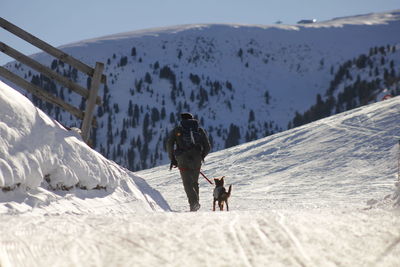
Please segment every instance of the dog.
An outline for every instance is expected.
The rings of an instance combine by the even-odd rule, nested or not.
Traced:
[[[228,190],[227,192],[224,186],[224,177],[226,176],[224,176],[220,178],[214,178],[214,181],[216,186],[213,192],[213,211],[215,211],[216,207],[216,202],[218,202],[218,205],[221,211],[223,211],[224,205],[225,202],[226,206],[226,210],[229,211],[228,198],[230,197],[231,193],[232,185],[230,185]]]

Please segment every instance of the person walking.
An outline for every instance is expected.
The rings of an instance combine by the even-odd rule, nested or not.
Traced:
[[[208,154],[211,148],[208,136],[204,129],[200,127],[198,121],[194,119],[193,115],[190,113],[181,113],[181,123],[173,129],[170,134],[167,141],[167,150],[169,158],[171,161],[170,169],[173,167],[178,167],[190,207],[190,211],[196,211],[200,208],[199,199],[199,184],[198,182],[201,166],[204,159]]]

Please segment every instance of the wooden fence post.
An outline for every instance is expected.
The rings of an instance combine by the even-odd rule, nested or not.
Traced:
[[[86,89],[68,79],[57,72],[20,53],[16,50],[0,41],[0,51],[12,57],[18,61],[36,70],[47,77],[56,81],[82,96],[86,99],[86,110],[84,112],[67,103],[55,96],[30,83],[6,69],[0,66],[0,76],[2,76],[19,86],[30,92],[37,97],[45,101],[59,106],[78,118],[83,120],[81,128],[83,140],[88,144],[89,140],[91,127],[95,122],[93,115],[96,104],[101,105],[101,99],[98,94],[100,83],[106,84],[106,77],[103,73],[104,67],[103,63],[97,62],[94,69],[69,55],[58,49],[53,47],[45,42],[4,19],[0,17],[0,26],[11,33],[17,36],[60,60],[85,73],[92,78],[90,88]]]
[[[102,73],[104,69],[104,64],[96,61],[96,65],[94,70],[94,74],[92,78],[89,90],[90,90],[89,95],[89,97],[86,102],[86,107],[83,120],[81,129],[82,133],[82,137],[85,142],[88,143],[92,122],[93,116],[93,112],[96,104],[96,100],[98,93],[100,82],[101,84]]]

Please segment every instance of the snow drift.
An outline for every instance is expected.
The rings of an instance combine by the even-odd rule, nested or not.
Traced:
[[[93,189],[98,191],[94,196],[112,199],[115,194],[123,196],[119,200],[113,199],[118,203],[128,201],[135,204],[130,205],[139,210],[157,210],[168,209],[168,206],[157,192],[149,187],[146,182],[116,164],[106,159],[100,154],[87,146],[74,131],[69,131],[38,109],[25,97],[10,87],[0,81],[0,187],[2,191],[1,195],[0,212],[6,212],[15,209],[21,211],[29,210],[36,206],[42,206],[46,209],[65,197],[69,192],[69,199],[79,194],[80,198],[93,196]],[[53,190],[65,193],[60,195],[54,194]],[[20,200],[11,205],[16,198]]]

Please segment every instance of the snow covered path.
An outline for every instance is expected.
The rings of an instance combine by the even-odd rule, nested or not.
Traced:
[[[274,210],[262,212],[246,212],[214,213],[210,212],[188,213],[151,213],[144,215],[129,214],[114,216],[67,215],[60,216],[1,216],[0,228],[9,230],[0,234],[0,266],[170,266],[398,266],[400,251],[400,217],[388,211],[380,210],[334,210],[316,209],[314,210]]]

